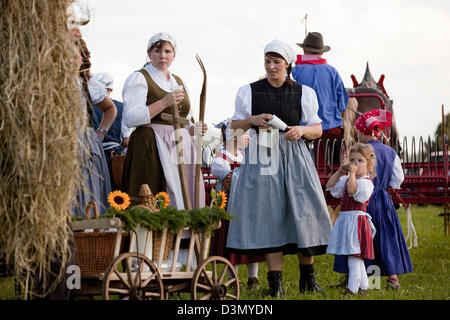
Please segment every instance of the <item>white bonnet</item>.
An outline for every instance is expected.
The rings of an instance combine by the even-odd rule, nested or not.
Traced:
[[[291,46],[284,42],[276,39],[271,42],[265,46],[264,51],[264,55],[268,52],[274,52],[279,54],[286,60],[288,64],[290,64],[296,61],[296,53],[292,48]]]
[[[150,38],[147,47],[147,51],[151,48],[153,44],[157,43],[159,41],[166,41],[170,43],[174,49],[175,53],[176,53],[177,48],[175,39],[169,34],[167,33],[157,33]]]
[[[113,79],[112,75],[106,72],[102,72],[104,73],[100,73],[94,74],[93,78],[102,84],[107,89],[113,90]]]

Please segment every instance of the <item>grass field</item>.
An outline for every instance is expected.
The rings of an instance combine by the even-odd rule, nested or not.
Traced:
[[[412,273],[399,276],[402,289],[399,291],[385,290],[387,277],[382,277],[380,289],[373,289],[363,296],[342,296],[342,290],[329,288],[341,281],[342,275],[332,272],[334,256],[328,255],[319,256],[315,258],[315,273],[317,282],[328,293],[325,297],[319,294],[300,294],[298,290],[299,270],[296,256],[285,256],[282,272],[286,295],[283,299],[292,300],[299,300],[303,299],[314,300],[330,299],[335,300],[346,299],[367,300],[393,300],[397,299],[408,300],[450,300],[450,284],[448,271],[450,262],[450,236],[445,236],[443,228],[443,218],[437,215],[443,211],[442,206],[414,206],[412,209],[413,221],[418,237],[418,247],[412,248],[410,252],[414,270]],[[268,293],[268,286],[266,278],[267,268],[266,263],[261,263],[259,269],[260,286],[255,291],[247,291],[244,287],[241,293],[241,300],[260,300],[273,299]],[[0,299],[14,299],[21,298],[14,295],[14,282],[12,278],[0,278]],[[402,207],[398,212],[403,228],[406,235],[406,216],[405,211]],[[245,285],[247,276],[245,267],[241,266],[239,270],[239,278]],[[190,299],[190,294],[182,294],[182,299]]]

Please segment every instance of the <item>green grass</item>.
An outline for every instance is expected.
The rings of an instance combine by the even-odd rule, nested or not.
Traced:
[[[393,300],[397,299],[408,300],[450,300],[450,284],[448,270],[450,259],[450,236],[444,236],[443,217],[438,216],[443,210],[442,206],[412,206],[413,221],[418,238],[418,246],[411,249],[410,254],[414,269],[412,273],[399,276],[402,289],[398,292],[385,289],[387,277],[382,277],[380,289],[372,289],[364,296],[343,296],[341,289],[333,289],[329,287],[340,282],[342,275],[332,271],[335,256],[325,255],[315,257],[315,274],[317,282],[328,293],[325,297],[319,294],[299,294],[298,289],[299,271],[297,257],[293,255],[285,256],[283,262],[283,281],[286,293],[284,300],[299,300],[303,299],[314,300],[330,299],[335,300],[345,299],[358,300]],[[268,294],[268,284],[266,279],[267,269],[266,263],[260,263],[259,270],[259,277],[260,283],[258,289],[249,292],[245,288],[247,274],[245,266],[239,266],[239,277],[243,284],[243,290],[241,290],[241,300],[269,300],[273,298]],[[10,278],[0,278],[0,299],[19,299],[22,297],[14,295],[14,280]],[[406,235],[406,216],[405,211],[402,207],[398,212],[403,229]],[[190,294],[183,292],[182,299],[190,299]],[[176,294],[173,299],[180,299]]]

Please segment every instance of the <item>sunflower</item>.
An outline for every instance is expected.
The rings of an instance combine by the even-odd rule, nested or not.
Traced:
[[[117,190],[112,192],[108,195],[108,201],[112,207],[119,211],[124,210],[125,210],[129,207],[130,203],[130,198],[128,194]]]
[[[169,195],[165,192],[160,192],[156,194],[155,197],[157,205],[160,208],[164,208],[168,206],[170,202]]]
[[[222,191],[217,192],[216,196],[218,201],[219,201],[219,205],[218,203],[220,209],[224,209],[226,206],[227,200],[227,196],[226,192]]]

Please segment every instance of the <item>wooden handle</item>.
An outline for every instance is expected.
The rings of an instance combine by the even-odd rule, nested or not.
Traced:
[[[99,215],[98,214],[98,209],[96,204],[95,201],[91,200],[92,201],[89,201],[85,209],[85,216],[86,220],[90,220],[90,214],[89,212],[91,207],[95,208],[94,209],[94,218],[97,219],[98,219]]]

